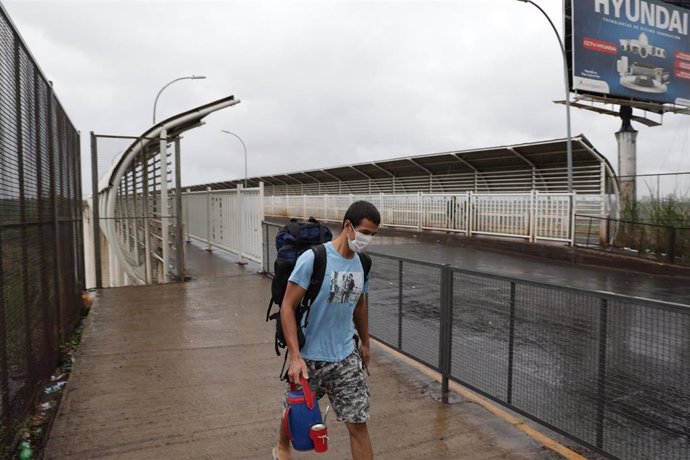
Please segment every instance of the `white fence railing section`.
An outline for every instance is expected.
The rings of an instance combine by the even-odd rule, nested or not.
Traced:
[[[381,211],[382,225],[412,228],[420,230],[440,230],[457,232],[468,236],[477,235],[503,236],[524,238],[532,242],[549,240],[573,244],[575,203],[582,197],[566,193],[541,193],[535,190],[529,193],[516,193],[484,194],[469,192],[462,194],[427,194],[423,193],[386,195],[290,195],[265,197],[263,205],[266,216],[307,218],[311,216],[321,220],[338,221],[342,218],[348,206],[356,200],[366,200],[372,202]],[[591,204],[591,196],[586,199]]]
[[[205,243],[210,251],[215,247],[238,255],[241,262],[246,259],[262,264],[262,238],[261,227],[264,216],[263,205],[263,184],[256,188],[239,188],[231,190],[189,192],[183,193],[183,220],[185,224],[187,240],[192,239]]]

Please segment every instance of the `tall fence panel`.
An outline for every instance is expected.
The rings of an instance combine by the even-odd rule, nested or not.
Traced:
[[[595,249],[617,252],[646,259],[681,265],[690,265],[690,227],[680,227],[622,220],[595,217],[577,214],[575,218],[577,231],[576,236],[576,244],[580,246]]]
[[[243,189],[200,192],[188,192],[183,194],[183,211],[187,237],[207,244],[209,249],[216,247],[236,254],[243,258],[262,264],[263,254],[263,238],[261,223],[264,215],[263,202],[263,187]]]
[[[5,11],[0,4],[0,439],[7,450],[14,444],[19,427],[26,421],[40,390],[58,364],[60,345],[70,337],[80,317],[81,307],[80,295],[84,287],[79,135],[54,95],[50,82],[44,76]],[[7,451],[0,451],[0,456],[9,455]]]
[[[447,378],[458,382],[508,407],[597,451],[614,458],[652,458],[685,459],[690,458],[690,305],[680,305],[546,284],[450,267],[451,277],[442,277],[444,266],[372,253],[373,265],[369,301],[370,333],[376,338],[440,372]],[[450,292],[451,310],[447,318],[450,328],[443,322],[443,292]]]

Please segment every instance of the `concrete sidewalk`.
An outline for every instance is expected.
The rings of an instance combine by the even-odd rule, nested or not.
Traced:
[[[234,265],[231,257],[220,257],[188,244],[189,266],[195,279],[186,283],[100,290],[86,324],[82,344],[47,446],[46,458],[207,459],[269,459],[275,442],[282,408],[282,385],[277,378],[283,361],[273,353],[272,326],[264,321],[271,280],[256,274],[256,267]],[[455,395],[448,405],[438,401],[439,384],[420,372],[398,360],[379,347],[374,347],[371,369],[372,413],[370,431],[377,459],[451,459],[560,458],[531,439],[521,431],[472,402]],[[327,454],[295,453],[295,458],[349,458],[349,443],[345,427],[329,416],[329,450]]]

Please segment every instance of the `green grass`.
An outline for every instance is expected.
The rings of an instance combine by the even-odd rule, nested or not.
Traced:
[[[662,257],[667,257],[671,249],[672,237],[674,242],[673,250],[677,262],[690,263],[690,229],[690,205],[690,199],[686,197],[679,197],[674,194],[661,199],[652,198],[648,200],[639,201],[622,209],[620,219],[626,222],[620,222],[614,243],[615,246],[630,248],[638,251],[642,255]]]

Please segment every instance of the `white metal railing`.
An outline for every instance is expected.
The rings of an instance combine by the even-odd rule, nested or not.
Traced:
[[[547,240],[573,243],[573,228],[574,216],[578,195],[565,193],[542,193],[535,190],[528,193],[499,193],[427,194],[423,193],[407,194],[347,195],[304,195],[268,196],[264,198],[264,212],[268,216],[307,218],[312,216],[318,219],[329,221],[340,221],[348,206],[354,201],[363,199],[372,202],[381,212],[382,224],[388,226],[414,228],[422,230],[438,230],[456,232],[470,236],[481,234],[524,238],[530,241]],[[593,200],[601,200],[605,198],[590,194],[585,201],[590,207]]]
[[[262,244],[261,223],[264,217],[263,200],[263,183],[257,188],[239,188],[232,190],[193,192],[188,191],[182,195],[183,203],[183,219],[186,224],[187,239],[191,238],[206,243],[209,250],[215,247],[239,255],[241,263],[245,258],[261,264],[263,255]]]

